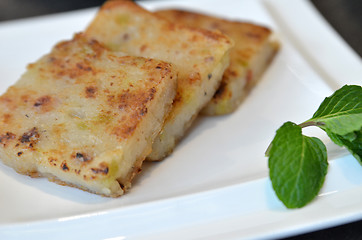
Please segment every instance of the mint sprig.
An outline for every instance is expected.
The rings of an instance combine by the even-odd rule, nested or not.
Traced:
[[[278,197],[287,208],[299,208],[304,206],[313,200],[318,194],[323,185],[327,171],[328,165],[326,148],[322,141],[317,138],[302,135],[302,128],[311,126],[315,126],[319,127],[325,131],[334,143],[340,146],[346,147],[362,166],[362,90],[361,86],[351,85],[346,85],[324,100],[312,118],[298,125],[291,122],[284,123],[277,131],[275,136],[266,153],[269,158],[269,167],[270,177],[274,191]]]

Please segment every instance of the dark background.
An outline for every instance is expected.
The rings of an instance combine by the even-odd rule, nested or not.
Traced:
[[[357,53],[362,57],[362,0],[310,0],[314,5],[334,28]],[[0,21],[3,21],[41,15],[61,12],[99,6],[105,1],[103,0],[0,0]],[[285,240],[305,240],[309,239],[348,240],[362,239],[362,221],[358,221],[352,223],[292,237]]]

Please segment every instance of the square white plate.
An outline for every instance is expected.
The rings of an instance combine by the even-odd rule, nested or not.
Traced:
[[[323,20],[309,2],[301,0],[296,1],[280,0],[273,1],[241,0],[200,0],[196,1],[146,1],[140,3],[149,9],[180,7],[233,19],[255,22],[272,28],[281,40],[282,47],[269,69],[265,73],[260,83],[235,113],[227,116],[199,118],[171,156],[159,163],[147,163],[130,192],[118,199],[109,199],[68,187],[60,186],[43,179],[32,179],[17,173],[0,163],[0,239],[159,239],[208,239],[271,238],[282,237],[344,223],[362,218],[362,207],[360,200],[362,193],[362,169],[355,159],[344,150],[333,145],[324,134],[316,129],[305,131],[322,139],[327,145],[330,164],[326,182],[318,198],[305,208],[297,210],[287,210],[274,195],[268,176],[267,160],[264,153],[276,130],[282,123],[289,120],[298,123],[310,118],[323,99],[343,84],[362,84],[362,64],[360,59]],[[96,8],[74,12],[0,23],[0,52],[1,94],[25,72],[25,66],[49,51],[54,44],[61,40],[70,39],[74,33],[82,31],[95,15]]]

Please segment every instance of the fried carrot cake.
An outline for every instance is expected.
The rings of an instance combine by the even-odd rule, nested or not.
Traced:
[[[116,0],[106,2],[86,30],[87,37],[98,40],[111,49],[133,55],[158,59],[172,63],[178,73],[177,94],[171,111],[166,120],[161,132],[152,147],[152,153],[148,156],[148,160],[160,160],[172,152],[178,140],[182,137],[202,108],[209,102],[219,86],[223,74],[229,63],[229,51],[232,46],[232,41],[221,32],[190,28],[172,23],[144,9],[130,1]]]
[[[219,30],[233,39],[235,44],[234,48],[230,51],[230,65],[225,72],[220,86],[209,103],[202,111],[203,114],[210,115],[221,115],[233,112],[240,104],[260,79],[263,72],[269,65],[274,56],[278,50],[279,46],[271,30],[265,27],[251,23],[236,21],[231,21],[198,13],[180,10],[161,10],[156,12],[159,16],[165,17],[165,19],[192,27],[198,27],[211,30]]]
[[[77,34],[74,39],[58,43],[50,53],[29,65],[24,75],[0,97],[0,157],[3,162],[20,173],[36,177],[45,177],[55,182],[80,188],[98,194],[115,197],[123,194],[131,185],[132,179],[140,171],[143,160],[150,153],[152,144],[159,132],[176,94],[177,75],[171,64],[158,60],[129,56],[106,49],[95,40],[86,39],[82,34]]]

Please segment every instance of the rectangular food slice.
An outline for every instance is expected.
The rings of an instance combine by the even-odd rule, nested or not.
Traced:
[[[235,21],[231,21],[198,13],[191,12],[180,10],[162,10],[155,13],[171,21],[193,27],[198,27],[211,30],[219,30],[229,36],[234,40],[235,45],[230,54],[230,65],[224,74],[221,84],[219,88],[207,106],[203,109],[202,113],[209,115],[218,115],[227,114],[233,112],[240,104],[260,78],[265,69],[267,68],[278,50],[279,45],[273,36],[271,30],[265,27],[250,23]]]
[[[172,151],[176,143],[182,136],[203,107],[209,102],[219,85],[224,71],[229,63],[229,51],[232,46],[232,41],[227,37],[219,32],[213,32],[205,30],[190,28],[173,24],[129,1],[116,0],[106,2],[102,7],[86,31],[88,37],[100,41],[111,49],[134,55],[159,59],[173,64],[178,72],[178,81],[177,94],[171,112],[166,120],[161,133],[156,139],[152,149],[152,153],[148,156],[148,160],[160,160]]]
[[[25,74],[0,97],[0,157],[3,162],[20,173],[35,177],[42,176],[59,183],[77,187],[98,194],[115,197],[123,194],[131,185],[132,179],[140,170],[143,161],[150,152],[153,141],[159,132],[176,93],[177,76],[171,65],[162,61],[131,56],[109,51],[94,40],[90,41],[78,33],[73,40],[61,42],[54,47],[50,54],[46,55],[36,62],[29,65]]]

